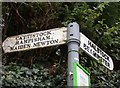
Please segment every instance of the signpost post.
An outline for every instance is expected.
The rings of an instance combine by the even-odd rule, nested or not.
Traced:
[[[73,85],[73,78],[74,80],[73,75],[73,70],[75,61],[77,63],[79,63],[79,55],[78,51],[79,51],[80,40],[79,37],[80,39],[79,32],[79,25],[75,22],[72,23],[68,24],[67,35],[68,42],[67,40],[68,48],[68,74],[67,85],[68,87],[72,87]]]

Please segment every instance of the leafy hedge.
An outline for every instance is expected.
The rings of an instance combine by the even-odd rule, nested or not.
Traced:
[[[2,7],[3,19],[4,19],[3,24],[4,24],[2,37],[4,42],[4,39],[10,36],[26,33],[37,31],[47,30],[47,29],[65,26],[70,22],[75,21],[80,25],[80,31],[84,34],[103,50],[109,55],[111,56],[114,62],[114,67],[116,68],[112,71],[109,71],[104,67],[100,65],[90,57],[83,52],[81,50],[80,55],[80,64],[91,73],[91,81],[92,87],[107,88],[107,87],[112,88],[119,88],[120,82],[120,65],[119,67],[120,61],[120,17],[120,2],[116,3],[102,2],[94,2],[88,3],[90,2],[70,3],[65,2],[59,3],[40,3],[36,2],[30,3],[26,2],[18,3],[12,3],[5,2],[7,3],[3,3]],[[39,86],[47,88],[64,88],[65,85],[67,85],[67,77],[66,73],[67,69],[67,47],[68,46],[64,45],[62,46],[50,47],[48,48],[31,50],[26,52],[21,52],[5,54],[3,52],[3,65],[2,80],[3,86],[15,86],[15,87],[19,86],[23,87],[24,86],[28,86],[30,87],[35,86]],[[42,63],[49,62],[50,66],[47,64],[42,65],[44,64]],[[26,65],[32,68],[29,68],[24,65]],[[40,61],[41,59],[42,57],[42,61]]]
[[[54,88],[58,87],[59,88],[66,85],[66,75],[62,74],[54,75],[50,75],[49,73],[49,69],[48,69],[44,67],[42,66],[44,65],[34,65],[32,69],[22,66],[16,65],[15,63],[11,63],[11,64],[8,65],[10,66],[4,66],[3,74],[2,79],[3,86],[21,87],[33,87],[35,86],[45,88]]]

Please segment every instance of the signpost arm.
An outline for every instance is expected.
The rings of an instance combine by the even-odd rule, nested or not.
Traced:
[[[68,73],[67,86],[70,87],[68,86],[73,86],[73,71],[75,61],[77,63],[79,63],[79,55],[78,50],[79,52],[80,38],[79,40],[80,36],[79,29],[79,25],[75,22],[71,23],[68,24],[67,32],[67,36],[68,42],[67,40],[68,48]]]

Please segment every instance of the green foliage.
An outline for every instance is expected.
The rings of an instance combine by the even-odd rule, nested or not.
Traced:
[[[3,86],[11,86],[26,87],[31,87],[36,86],[44,88],[44,87],[47,88],[54,88],[58,86],[60,87],[64,85],[65,85],[66,81],[66,79],[65,75],[60,74],[55,76],[49,74],[49,69],[48,69],[44,67],[42,66],[44,65],[34,65],[32,69],[26,68],[28,67],[20,66],[19,66],[14,63],[10,63],[9,66],[4,66],[4,69],[2,78]]]
[[[101,61],[98,62],[84,53],[83,51],[80,51],[80,64],[91,73],[91,81],[92,87],[107,88],[107,87],[112,88],[119,88],[120,80],[120,66],[119,68],[120,60],[120,14],[120,3],[110,2],[111,3],[105,2],[84,2],[74,3],[76,2],[69,3],[65,2],[61,3],[37,3],[39,2],[29,3],[25,2],[19,3],[6,3],[8,2],[4,3],[3,4],[2,10],[4,22],[5,25],[3,29],[3,40],[7,37],[15,35],[20,34],[36,31],[45,30],[52,28],[58,27],[67,26],[69,22],[76,21],[80,26],[80,31],[84,34],[97,45],[109,55],[112,57],[113,61],[118,63],[119,64],[114,64],[115,69],[112,71],[110,71],[101,65]],[[65,85],[67,85],[66,82],[67,75],[65,75],[67,70],[67,50],[66,46],[57,46],[55,47],[33,50],[23,53],[25,52],[7,54],[3,55],[4,65],[4,70],[2,78],[3,84],[5,86],[38,86],[50,88],[57,88],[55,87],[61,88]],[[24,66],[19,65],[25,63],[24,60],[31,60],[32,57],[36,57],[34,64],[32,63],[31,63],[33,67],[31,69]],[[13,61],[20,57],[21,62],[17,61],[15,62],[19,62],[20,63],[14,64],[10,64],[11,62],[13,63],[16,61]],[[49,62],[49,64],[53,67],[51,67],[45,62]],[[59,54],[57,56],[56,52],[57,54],[59,50]],[[52,74],[51,73],[50,75],[51,71],[53,71]],[[49,67],[51,68],[46,68]]]

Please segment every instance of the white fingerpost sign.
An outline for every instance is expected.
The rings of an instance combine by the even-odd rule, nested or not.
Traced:
[[[110,70],[113,70],[113,66],[114,68],[113,63],[113,62],[110,56],[108,55],[103,51],[96,45],[84,35],[85,34],[80,33],[80,42],[81,40],[80,48],[93,58],[96,59],[96,60],[101,62],[101,64],[102,64]]]
[[[48,30],[36,32],[25,34],[23,34],[15,36],[9,37],[4,41],[2,47],[3,45],[3,49],[5,53],[18,51],[22,51],[32,49],[45,47],[52,46],[56,45],[65,44],[67,39],[66,38],[66,28],[64,27],[60,28],[56,28]]]

